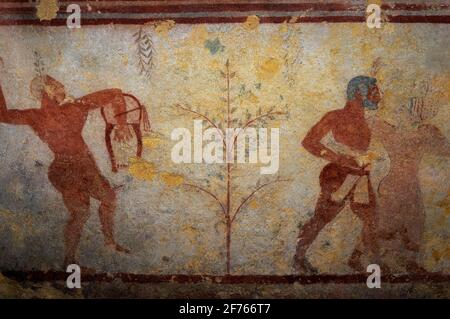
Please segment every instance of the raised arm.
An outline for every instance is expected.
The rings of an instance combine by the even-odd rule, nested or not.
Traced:
[[[358,169],[360,168],[356,161],[353,157],[346,155],[336,153],[321,143],[321,141],[326,134],[331,131],[334,124],[336,120],[333,112],[329,112],[316,124],[312,127],[303,140],[302,145],[307,151],[316,156],[341,165],[352,168]]]
[[[31,110],[8,110],[6,105],[6,101],[4,97],[1,85],[0,86],[0,122],[9,124],[26,125],[31,125],[36,117],[37,110],[29,109]]]

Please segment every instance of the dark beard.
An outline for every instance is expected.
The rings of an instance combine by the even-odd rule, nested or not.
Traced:
[[[363,101],[363,106],[368,109],[370,110],[374,110],[378,109],[378,103],[372,101],[366,98]]]

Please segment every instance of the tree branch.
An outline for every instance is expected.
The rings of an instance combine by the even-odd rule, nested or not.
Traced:
[[[209,117],[205,115],[191,109],[187,107],[185,107],[179,104],[177,104],[176,107],[188,112],[192,113],[204,119],[218,131],[222,139],[223,143],[225,143],[224,138],[223,132],[221,130]]]
[[[238,136],[248,127],[255,122],[262,119],[263,118],[268,117],[272,115],[282,115],[286,114],[285,112],[275,111],[277,112],[270,111],[266,113],[265,113],[247,121],[242,128],[242,129],[239,130],[234,139],[233,143],[236,143]]]
[[[274,111],[270,111],[266,113],[258,116],[254,118],[247,121],[245,125],[244,123],[243,129],[244,129],[250,125],[258,120],[263,119],[261,118],[267,117],[271,115],[283,115],[287,113],[279,111],[273,112]]]
[[[256,192],[269,185],[273,184],[277,182],[282,182],[293,181],[290,179],[277,179],[275,180],[261,185],[257,188],[244,199],[236,210],[232,218],[231,222],[235,222],[234,221],[237,215],[240,211],[243,206],[254,196]]]
[[[226,210],[223,204],[216,195],[215,195],[211,192],[206,189],[196,185],[185,183],[184,185],[200,190],[214,198],[220,206],[222,210],[223,213],[226,214]]]

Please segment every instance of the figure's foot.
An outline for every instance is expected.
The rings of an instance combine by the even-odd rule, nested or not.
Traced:
[[[131,252],[130,250],[114,242],[110,243],[106,243],[106,247],[107,247],[121,253],[130,254]]]
[[[299,273],[313,274],[317,274],[318,273],[317,269],[313,266],[311,264],[305,257],[301,258],[295,258],[294,262],[293,267],[294,272]]]
[[[96,273],[96,270],[93,268],[88,267],[80,265],[79,262],[80,261],[74,260],[72,259],[71,261],[67,260],[66,260],[62,266],[63,267],[62,271],[65,272],[68,270],[68,266],[71,265],[77,265],[80,269],[81,276],[82,275],[92,275]],[[70,270],[73,271],[73,269]]]
[[[65,271],[67,270],[68,266],[73,264],[75,265],[79,265],[77,260],[75,258],[65,257],[64,262],[61,266],[62,266],[62,271],[66,272]]]
[[[415,262],[411,262],[406,265],[406,269],[408,273],[417,274],[421,274],[425,275],[426,274],[430,274],[430,272],[426,270],[426,269],[419,265]]]
[[[391,270],[388,265],[384,264],[385,263],[380,263],[380,266],[381,272],[383,276],[387,275],[391,275]]]
[[[352,255],[347,264],[351,268],[355,271],[360,273],[365,271],[365,270],[362,264],[360,259],[360,255],[356,256],[354,256]]]
[[[93,268],[88,267],[84,266],[80,266],[80,268],[81,276],[86,275],[92,275],[96,274],[97,271]]]

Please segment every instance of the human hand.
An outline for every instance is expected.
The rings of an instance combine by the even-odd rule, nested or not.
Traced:
[[[346,155],[343,155],[339,158],[338,163],[338,164],[342,165],[342,166],[354,169],[359,169],[361,168],[358,162],[354,157]]]

